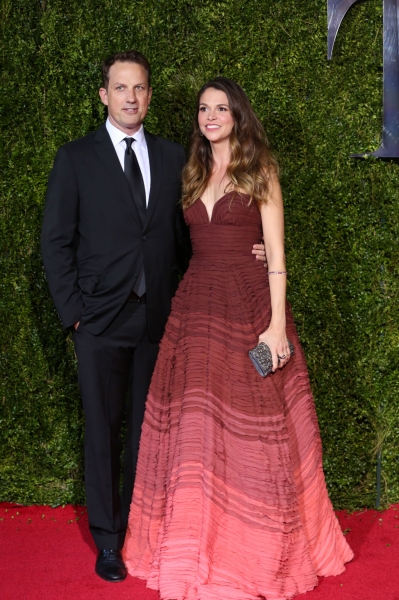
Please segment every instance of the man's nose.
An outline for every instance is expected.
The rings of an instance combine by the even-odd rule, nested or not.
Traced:
[[[135,88],[131,88],[133,89],[128,89],[127,99],[127,103],[128,102],[134,103],[136,100],[136,92]]]

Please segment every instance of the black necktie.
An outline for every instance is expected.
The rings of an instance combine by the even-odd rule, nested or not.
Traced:
[[[126,146],[124,164],[124,171],[129,183],[132,195],[137,207],[142,223],[143,225],[146,215],[146,197],[144,183],[139,164],[135,153],[132,148],[132,143],[137,140],[131,137],[125,137]],[[145,275],[143,263],[142,262],[133,290],[140,298],[146,291]]]
[[[124,164],[124,171],[129,183],[132,195],[138,210],[142,223],[144,223],[146,212],[146,197],[144,183],[139,164],[135,153],[132,148],[132,143],[137,140],[131,137],[125,137],[126,146]]]

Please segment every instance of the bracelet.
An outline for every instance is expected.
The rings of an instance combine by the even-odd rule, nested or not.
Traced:
[[[287,274],[287,271],[270,271],[269,270],[268,275],[275,274]]]

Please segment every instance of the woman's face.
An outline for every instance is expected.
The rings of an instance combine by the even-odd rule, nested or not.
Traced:
[[[198,118],[198,122],[201,132],[210,142],[217,143],[228,140],[234,125],[234,121],[232,115],[229,105],[227,95],[223,91],[212,88],[208,88],[202,95],[200,99]]]

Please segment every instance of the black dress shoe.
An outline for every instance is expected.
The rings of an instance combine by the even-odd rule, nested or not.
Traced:
[[[126,578],[127,574],[126,568],[122,559],[121,552],[118,550],[110,550],[106,549],[104,550],[100,550],[96,563],[95,570],[96,574],[103,579],[110,582],[117,582],[122,581]]]

